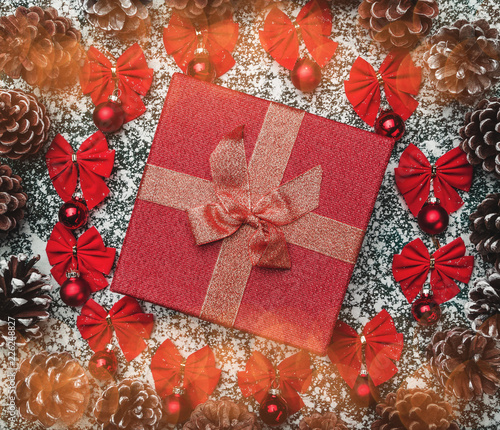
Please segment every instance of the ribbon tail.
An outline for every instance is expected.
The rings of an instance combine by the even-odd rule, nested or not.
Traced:
[[[266,267],[264,268],[291,269],[291,261],[287,246],[285,237],[282,231],[273,225],[268,223],[262,223],[257,230],[251,237],[249,247],[250,258],[253,266]]]

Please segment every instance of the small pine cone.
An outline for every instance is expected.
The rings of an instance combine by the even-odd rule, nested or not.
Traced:
[[[233,12],[234,9],[233,0],[165,0],[166,5],[175,9],[183,15],[189,18],[195,18],[199,17],[203,14],[208,17],[215,14],[222,16],[229,12]]]
[[[430,343],[427,348],[427,357],[430,362],[431,370],[443,386],[455,396],[466,400],[470,400],[483,394],[495,394],[500,384],[500,349],[497,349],[495,340],[485,337],[480,333],[475,333],[469,329],[455,327],[454,329],[443,332],[439,331],[434,334]]]
[[[427,35],[430,31],[432,25],[432,21],[439,13],[437,2],[436,0],[363,0],[358,9],[360,23],[364,28],[368,29],[373,40],[381,43],[384,47],[389,49],[393,47],[411,49],[417,44],[419,40]]]
[[[430,73],[430,80],[436,85],[437,90],[457,98],[464,103],[472,103],[487,92],[500,78],[500,40],[498,30],[491,27],[487,21],[483,19],[471,23],[465,20],[456,21],[453,25],[442,27],[435,35],[430,38],[428,49],[424,54],[424,62]]]
[[[90,395],[89,383],[83,367],[67,353],[54,353],[50,354],[43,352],[22,361],[15,378],[16,384],[16,402],[22,417],[30,422],[39,421],[43,426],[48,427],[61,422],[67,426],[73,425],[80,420],[87,407]]]
[[[27,194],[23,190],[21,183],[21,177],[12,173],[12,169],[7,165],[0,165],[0,234],[9,232],[15,228],[20,220],[23,219],[27,201]]]
[[[50,120],[46,113],[45,106],[39,102],[35,95],[25,93],[21,90],[17,89],[13,90],[0,90],[0,156],[7,157],[11,159],[24,159],[39,152],[48,137],[48,133],[50,128]]]
[[[327,412],[323,414],[315,413],[312,416],[304,417],[300,422],[299,425],[299,430],[347,430],[347,428],[343,422],[338,418],[334,412]]]
[[[153,430],[158,429],[162,415],[162,410],[160,398],[154,389],[149,384],[141,382],[137,380],[125,379],[118,386],[113,385],[106,389],[98,400],[94,410],[94,414],[97,420],[102,426],[102,430]]]
[[[500,274],[496,272],[490,272],[483,278],[477,280],[469,292],[469,302],[465,304],[465,309],[467,316],[473,323],[473,329],[480,332],[485,336],[500,340]]]
[[[472,232],[470,236],[470,241],[475,245],[476,249],[483,259],[483,260],[494,264],[495,271],[500,272],[500,193],[488,194],[485,199],[479,204],[475,212],[469,216],[470,224],[469,228]]]
[[[190,419],[183,425],[183,430],[260,430],[261,427],[257,420],[256,416],[253,412],[249,412],[247,406],[242,404],[233,402],[229,397],[222,397],[219,401],[209,400],[202,404],[198,405],[192,413]]]

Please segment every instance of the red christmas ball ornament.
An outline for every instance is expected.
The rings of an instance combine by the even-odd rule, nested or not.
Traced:
[[[404,121],[400,115],[391,110],[385,110],[377,117],[374,128],[377,134],[395,139],[396,141],[402,138],[405,132],[405,125]]]
[[[98,105],[93,112],[93,120],[97,128],[104,133],[112,133],[118,131],[123,125],[125,121],[125,112],[117,96],[110,96],[109,100]]]
[[[354,403],[360,407],[367,407],[372,406],[376,404],[380,396],[379,391],[373,383],[366,370],[361,370],[360,374],[357,378],[354,386],[351,390],[351,398],[354,402]]]
[[[77,197],[73,197],[72,199],[62,205],[60,209],[58,214],[59,220],[65,227],[72,230],[77,229],[85,225],[87,221],[89,211],[82,198]]]
[[[207,51],[203,50],[197,50],[192,60],[188,64],[186,74],[202,81],[209,82],[213,82],[216,78],[216,70],[214,65],[210,59]]]
[[[319,84],[322,76],[321,69],[317,63],[307,58],[300,58],[296,63],[290,74],[291,79],[294,86],[298,89],[303,92],[311,92],[315,90]]]
[[[163,400],[163,410],[165,414],[164,419],[167,423],[175,425],[187,421],[192,411],[191,405],[181,389],[176,388],[173,393],[167,396]]]
[[[68,272],[66,276],[67,276],[67,280],[61,285],[60,292],[60,296],[63,302],[69,306],[77,307],[81,306],[86,303],[91,293],[91,289],[89,285],[86,281],[82,279],[77,271],[72,272]]]
[[[281,395],[279,390],[275,389],[271,389],[268,394],[265,398],[260,405],[259,411],[259,415],[261,419],[266,425],[273,426],[277,426],[283,424],[287,420],[289,412],[288,411],[288,406],[285,400]]]
[[[107,381],[112,380],[117,371],[118,365],[117,359],[114,351],[112,345],[107,345],[105,350],[99,351],[94,354],[91,358],[89,362],[89,371],[95,378],[99,380],[103,380]]]
[[[431,235],[436,235],[441,233],[446,230],[449,222],[449,216],[445,209],[440,204],[439,199],[434,198],[430,198],[424,205],[419,212],[417,218],[420,228],[425,232]]]
[[[424,289],[421,295],[412,305],[411,311],[414,318],[419,325],[424,326],[431,326],[435,324],[440,320],[441,314],[441,310],[440,306],[434,299],[432,294],[430,290]]]

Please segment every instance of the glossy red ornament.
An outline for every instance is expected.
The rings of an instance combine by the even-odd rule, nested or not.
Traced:
[[[277,426],[283,424],[287,420],[289,412],[287,404],[283,397],[279,394],[279,390],[271,389],[268,394],[261,403],[259,409],[259,414],[260,418],[266,425],[273,426]]]
[[[96,379],[101,380],[112,380],[117,371],[118,365],[117,359],[114,351],[112,345],[107,345],[105,350],[98,351],[92,356],[89,362],[89,371]]]
[[[208,82],[212,82],[216,79],[217,73],[214,65],[210,59],[208,53],[203,52],[199,53],[196,53],[192,60],[189,62],[186,70],[186,74],[202,81]]]
[[[109,100],[98,105],[93,112],[93,120],[97,128],[104,133],[112,133],[121,129],[125,121],[126,114],[122,106],[117,97],[111,96]]]
[[[352,399],[354,403],[360,407],[367,407],[372,406],[376,404],[380,396],[378,388],[373,384],[373,382],[365,370],[362,370],[357,378],[353,388],[351,390],[350,394]]]
[[[192,411],[191,406],[186,396],[179,390],[167,396],[163,400],[163,405],[164,419],[167,423],[175,425],[177,424],[184,423],[189,417]]]
[[[86,303],[89,298],[91,293],[91,289],[88,283],[84,279],[80,277],[78,272],[68,272],[67,276],[67,280],[61,285],[60,292],[60,296],[63,302],[69,306],[79,307]]]
[[[395,139],[396,141],[402,138],[405,132],[405,124],[403,118],[392,110],[383,110],[376,120],[374,127],[377,134]]]
[[[441,233],[446,230],[449,222],[449,216],[447,212],[440,203],[438,199],[430,199],[420,210],[417,217],[419,227],[425,232],[431,235],[436,235]]]
[[[59,220],[65,227],[72,230],[77,229],[85,225],[87,221],[89,211],[86,205],[82,199],[78,197],[73,197],[72,199],[64,203],[61,207],[58,214]]]
[[[413,316],[418,324],[424,326],[431,326],[437,323],[441,316],[441,310],[440,306],[437,302],[433,297],[432,293],[428,290],[424,290],[421,295],[412,305],[411,311]]]
[[[303,92],[311,92],[315,90],[319,84],[322,76],[321,69],[317,63],[307,58],[300,58],[296,63],[293,69],[291,70],[290,75],[293,85],[298,89]]]

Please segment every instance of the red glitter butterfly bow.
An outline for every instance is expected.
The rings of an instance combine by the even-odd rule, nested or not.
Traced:
[[[82,308],[81,315],[77,317],[77,326],[83,338],[87,340],[90,347],[93,351],[99,351],[105,349],[106,345],[110,343],[114,329],[116,335],[121,349],[127,361],[131,361],[141,353],[147,346],[144,340],[149,338],[154,324],[154,319],[153,314],[147,314],[143,312],[137,300],[126,296],[115,303],[109,312],[90,298]]]
[[[468,163],[466,154],[458,147],[449,151],[439,158],[433,167],[422,152],[415,145],[410,144],[401,155],[399,166],[395,170],[396,185],[402,194],[412,214],[416,216],[427,200],[430,192],[430,184],[433,180],[434,194],[439,200],[442,206],[448,213],[452,213],[461,207],[464,202],[454,188],[469,192],[472,183],[473,167]]]
[[[183,17],[174,11],[167,27],[164,30],[163,37],[164,45],[168,54],[173,56],[175,61],[185,74],[190,61],[194,58],[196,49],[203,46],[208,52],[209,58],[215,67],[217,77],[221,76],[234,66],[235,62],[231,54],[236,44],[238,37],[238,24],[234,22],[231,14],[226,14],[222,18],[213,16],[208,19],[203,14],[195,25],[189,18]]]
[[[112,248],[105,247],[102,239],[96,228],[92,227],[85,232],[76,240],[71,232],[58,222],[55,226],[47,243],[46,250],[49,262],[52,266],[51,272],[57,282],[62,285],[66,279],[66,273],[77,269],[81,276],[89,285],[93,292],[100,290],[107,286],[108,282],[103,274],[108,274],[113,266],[116,250]]]
[[[401,254],[394,255],[392,267],[394,279],[400,283],[403,293],[410,304],[416,298],[426,281],[429,270],[431,270],[430,282],[435,300],[439,303],[443,303],[457,295],[461,291],[453,279],[468,284],[472,273],[474,261],[474,256],[465,256],[466,248],[462,239],[458,238],[446,245],[441,247],[431,255],[421,239],[418,238],[404,246]]]
[[[323,0],[310,0],[301,10],[296,19],[296,23],[299,28],[306,47],[313,58],[320,67],[324,67],[331,59],[338,44],[329,38],[332,28],[332,16],[328,4]],[[298,31],[289,17],[275,6],[271,10],[267,16],[264,25],[264,29],[259,32],[260,40],[263,47],[278,63],[289,70],[293,69],[299,56],[299,44]]]
[[[174,393],[174,388],[182,386],[193,409],[199,404],[205,402],[216,387],[220,377],[221,370],[216,368],[214,354],[208,345],[193,353],[185,360],[183,358],[173,343],[168,338],[160,346],[151,360],[151,369],[155,383],[156,390],[162,398]]]
[[[83,93],[90,94],[93,102],[96,106],[107,101],[109,96],[118,90],[118,95],[126,115],[125,120],[127,122],[132,120],[143,114],[147,110],[139,95],[145,96],[151,86],[153,78],[153,69],[149,68],[141,47],[136,43],[129,48],[119,57],[114,67],[108,58],[93,46],[88,50],[87,59],[81,71],[80,80]]]
[[[254,351],[247,363],[244,371],[238,372],[238,383],[244,397],[248,397],[252,394],[259,404],[264,400],[271,388],[276,388],[274,384],[278,382],[278,387],[289,408],[290,416],[303,407],[304,403],[298,393],[305,393],[309,387],[312,377],[312,371],[310,367],[310,357],[308,353],[302,351],[291,356],[282,361],[275,369],[270,361],[260,352]]]
[[[80,184],[83,196],[89,209],[91,209],[104,200],[109,193],[109,189],[102,178],[110,176],[114,163],[115,151],[109,149],[104,135],[99,130],[84,141],[76,153],[62,135],[58,134],[51,144],[46,154],[46,162],[51,180],[59,196],[66,202],[70,200],[77,187],[78,171],[80,175]]]
[[[403,334],[397,332],[392,318],[386,310],[383,310],[367,323],[360,336],[353,328],[341,321],[337,322],[332,339],[332,343],[328,349],[328,355],[332,362],[336,365],[341,376],[352,389],[362,368],[363,358],[363,345],[366,364],[366,369],[375,386],[379,385],[389,379],[396,374],[398,369],[393,362],[399,360],[404,346],[403,339]]]
[[[386,98],[395,113],[399,114],[404,120],[408,119],[418,106],[418,102],[412,97],[418,94],[421,82],[421,68],[415,66],[408,51],[400,50],[392,50],[383,62],[378,73],[365,59],[358,57],[355,61],[350,71],[349,80],[344,81],[345,89],[347,97],[356,112],[368,125],[373,126],[380,108],[381,98],[381,86],[384,86]]]

